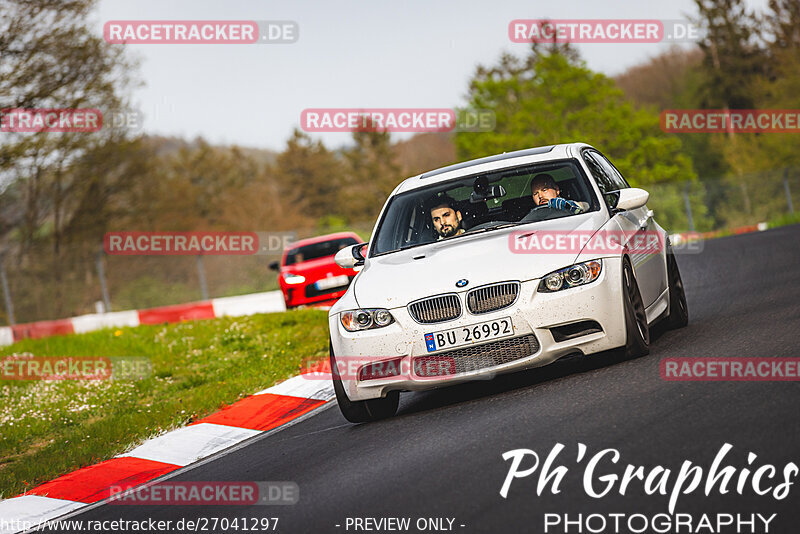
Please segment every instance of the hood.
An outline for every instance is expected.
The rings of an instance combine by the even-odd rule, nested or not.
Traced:
[[[485,284],[509,280],[523,281],[540,278],[553,271],[571,265],[580,251],[537,253],[521,253],[512,250],[514,235],[532,235],[539,232],[582,233],[597,231],[607,220],[600,211],[585,214],[484,232],[441,241],[368,259],[361,273],[355,280],[353,290],[359,306],[393,308],[405,306],[412,301],[441,293],[464,292]],[[459,279],[468,279],[468,286],[458,289],[455,284]]]
[[[289,265],[285,265],[281,267],[281,272],[284,273],[288,272],[292,273],[303,274],[313,271],[329,268],[331,272],[338,272],[343,270],[334,261],[334,256],[325,256],[327,257],[318,258]]]

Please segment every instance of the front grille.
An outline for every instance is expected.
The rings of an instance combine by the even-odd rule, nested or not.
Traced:
[[[457,294],[446,294],[428,298],[413,302],[408,305],[409,312],[413,319],[419,323],[426,324],[437,323],[452,320],[458,318],[461,314],[461,304]]]
[[[474,314],[482,314],[487,313],[505,308],[511,305],[516,301],[519,291],[520,283],[515,281],[513,282],[506,282],[489,285],[477,288],[471,291],[467,295],[467,306],[470,312]]]
[[[419,376],[427,377],[453,375],[500,365],[533,355],[539,350],[539,343],[534,334],[501,340],[482,345],[465,347],[446,352],[424,356],[414,357],[414,372]]]

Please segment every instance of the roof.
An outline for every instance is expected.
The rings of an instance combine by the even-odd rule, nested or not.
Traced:
[[[523,156],[543,154],[551,151],[555,146],[549,146],[533,148],[509,152],[505,152],[501,154],[475,159],[441,168],[424,173],[418,178],[424,179],[444,173],[462,169],[468,167],[485,163],[489,163]]]
[[[572,143],[544,146],[509,152],[459,163],[433,170],[405,180],[396,188],[393,194],[399,193],[481,172],[489,172],[508,167],[544,161],[563,159],[573,157],[581,147],[589,147],[584,143]]]

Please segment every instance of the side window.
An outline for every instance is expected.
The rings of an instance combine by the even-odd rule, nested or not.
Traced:
[[[622,175],[610,161],[604,156],[596,152],[592,153],[607,172],[607,173],[611,178],[615,185],[615,190],[624,189],[630,187]]]
[[[592,151],[587,150],[583,152],[583,158],[602,193],[605,194],[618,189],[617,184],[608,171],[608,169],[601,163],[601,159],[597,153]]]

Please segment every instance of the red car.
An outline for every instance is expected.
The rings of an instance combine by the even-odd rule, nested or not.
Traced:
[[[278,278],[287,309],[303,305],[332,304],[344,294],[357,271],[340,267],[334,261],[334,256],[340,249],[363,242],[357,234],[350,232],[342,232],[301,240],[291,244],[283,253],[281,261],[271,263],[270,268],[279,272]]]

